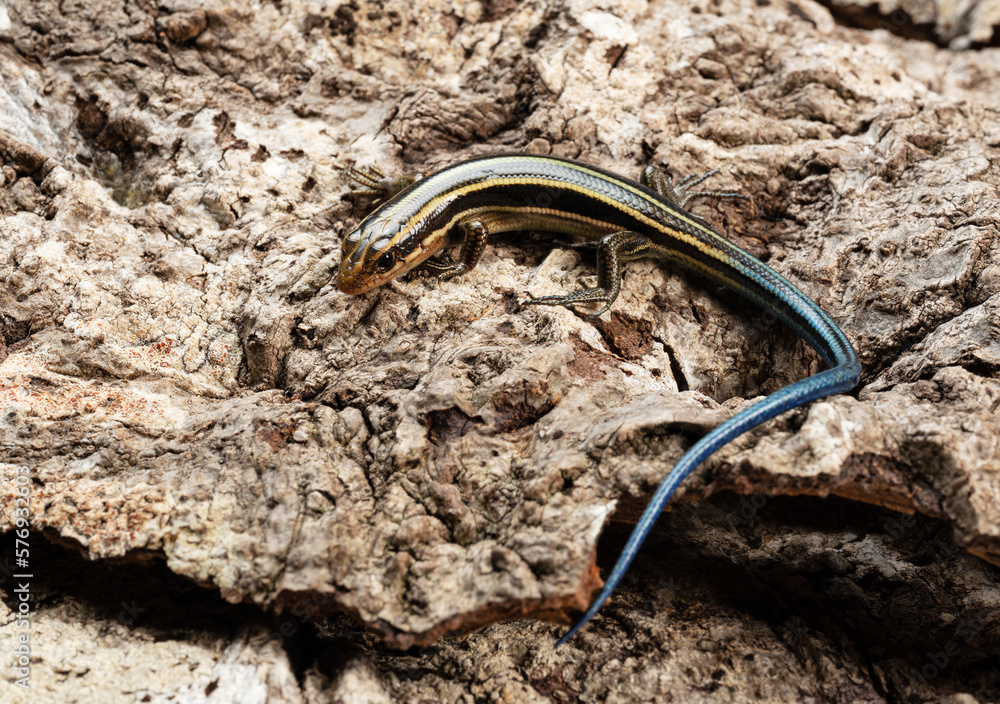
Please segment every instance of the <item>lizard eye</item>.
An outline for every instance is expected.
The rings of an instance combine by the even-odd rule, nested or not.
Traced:
[[[376,261],[375,265],[377,270],[383,273],[389,271],[395,264],[396,258],[392,251],[390,250],[379,257]]]

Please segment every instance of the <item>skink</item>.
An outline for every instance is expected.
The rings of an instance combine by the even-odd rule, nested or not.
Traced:
[[[682,481],[714,452],[747,431],[784,412],[820,398],[852,389],[860,378],[860,362],[848,338],[823,310],[782,276],[713,230],[704,220],[684,210],[683,192],[656,170],[647,166],[638,183],[590,165],[559,158],[527,155],[509,155],[475,159],[454,165],[427,177],[385,178],[375,170],[354,172],[354,178],[366,188],[358,192],[375,198],[374,208],[345,239],[337,287],[346,294],[364,293],[422,264],[445,279],[474,269],[490,236],[509,231],[549,231],[598,240],[598,286],[570,293],[527,300],[524,304],[573,306],[590,303],[603,303],[594,316],[605,313],[619,295],[622,262],[651,256],[677,263],[731,289],[780,319],[817,351],[830,368],[782,388],[731,417],[693,445],[664,478],[643,513],[601,591],[582,618],[556,643],[561,646],[592,618],[618,585],[661,512]],[[449,246],[461,246],[457,262],[447,265],[428,258]]]

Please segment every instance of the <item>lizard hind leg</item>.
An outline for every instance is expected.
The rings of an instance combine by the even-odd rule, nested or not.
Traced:
[[[524,301],[521,305],[558,305],[574,309],[576,305],[588,303],[605,303],[598,311],[587,316],[587,320],[598,317],[608,310],[620,294],[622,272],[621,263],[650,256],[652,243],[645,235],[629,230],[622,230],[605,236],[598,246],[598,286],[587,288],[562,295],[551,295]]]
[[[734,192],[726,192],[703,190],[690,190],[717,173],[717,168],[702,174],[691,174],[675,184],[671,178],[656,167],[648,166],[643,169],[640,179],[640,183],[668,200],[675,205],[686,210],[689,202],[696,197],[735,198],[751,200],[748,196]],[[704,218],[694,214],[694,217],[704,222]]]

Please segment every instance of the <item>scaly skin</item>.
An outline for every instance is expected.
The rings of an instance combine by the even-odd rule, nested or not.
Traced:
[[[422,264],[446,279],[474,269],[490,236],[503,232],[533,230],[550,231],[598,240],[598,286],[563,295],[529,300],[524,305],[555,305],[604,304],[592,317],[606,312],[620,293],[621,263],[648,256],[673,261],[737,292],[790,327],[823,357],[830,368],[787,386],[731,417],[696,443],[668,473],[645,509],[603,588],[586,613],[557,645],[563,644],[588,622],[614,591],[667,502],[684,479],[711,454],[745,432],[782,413],[825,396],[847,391],[857,384],[861,369],[857,354],[841,329],[811,300],[779,274],[714,231],[706,222],[683,208],[690,196],[683,182],[677,192],[657,170],[646,168],[640,183],[585,164],[552,157],[514,155],[482,158],[461,163],[424,178],[385,179],[378,171],[353,173],[355,180],[367,187],[366,194],[379,197],[378,206],[346,237],[337,286],[344,293],[360,295]],[[450,266],[428,261],[437,251],[460,244],[459,262]]]

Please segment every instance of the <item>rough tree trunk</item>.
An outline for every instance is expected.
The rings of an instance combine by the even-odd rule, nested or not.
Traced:
[[[2,701],[188,702],[591,701],[996,701],[1000,696],[1000,68],[997,2],[830,3],[739,0],[655,2],[245,2],[9,0],[0,5],[0,492],[4,663],[22,633],[31,633],[30,690],[19,689],[9,668],[0,683]],[[518,300],[571,289],[594,279],[593,259],[541,236],[501,237],[472,274],[443,284],[417,275],[353,299],[329,285],[343,235],[355,222],[342,167],[355,162],[397,172],[433,170],[466,157],[514,151],[571,156],[633,176],[650,163],[679,175],[719,168],[711,186],[753,199],[697,202],[693,209],[802,288],[843,326],[863,357],[860,389],[785,415],[723,449],[688,481],[616,596],[581,635],[557,651],[553,642],[592,597],[644,500],[688,446],[743,405],[823,366],[790,331],[701,279],[647,261],[629,264],[620,301],[598,322],[558,309],[519,309]],[[19,495],[30,499],[29,563],[14,562]],[[31,628],[17,628],[19,574],[30,568]]]

